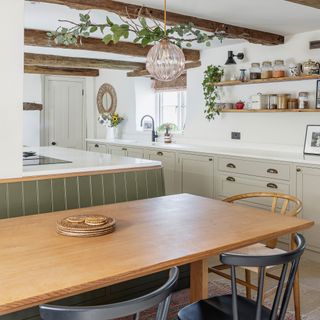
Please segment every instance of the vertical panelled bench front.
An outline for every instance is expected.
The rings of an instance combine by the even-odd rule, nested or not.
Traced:
[[[64,177],[59,176],[48,178],[42,177],[0,182],[0,219],[11,218],[35,214],[44,214],[49,212],[80,208],[162,196],[165,194],[162,168],[149,168],[141,170],[123,172],[95,174]],[[62,302],[69,305],[99,303],[107,303],[114,300],[118,301],[140,295],[160,285],[167,277],[167,273],[159,273],[145,277],[80,295],[66,299]],[[8,315],[0,316],[0,320],[33,320],[40,319],[37,307],[17,312]],[[183,278],[187,278],[188,268],[184,268],[182,273],[187,275]],[[187,286],[184,282],[181,286]]]

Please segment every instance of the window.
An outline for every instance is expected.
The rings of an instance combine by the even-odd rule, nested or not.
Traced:
[[[186,117],[186,91],[162,91],[156,93],[156,116],[157,124],[160,125],[164,123],[173,123],[177,125],[179,131],[183,131],[185,125]]]

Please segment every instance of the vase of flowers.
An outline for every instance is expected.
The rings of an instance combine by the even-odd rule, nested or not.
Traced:
[[[99,123],[107,127],[107,133],[106,131],[107,136],[106,138],[110,140],[119,139],[119,127],[120,123],[125,119],[123,117],[119,116],[119,114],[115,112],[116,113],[110,114],[101,114],[98,119]]]

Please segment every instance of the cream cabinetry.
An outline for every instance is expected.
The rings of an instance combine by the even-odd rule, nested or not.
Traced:
[[[291,185],[290,176],[291,168],[290,164],[276,162],[248,160],[228,157],[217,157],[218,169],[216,175],[216,198],[223,199],[232,195],[255,192],[271,192],[291,194]],[[256,199],[245,200],[250,204],[269,208],[271,204],[267,199],[261,198],[254,198]]]
[[[108,151],[108,150],[107,146],[103,144],[93,143],[87,143],[87,151],[103,153],[107,153]]]
[[[177,180],[176,159],[176,154],[175,152],[171,152],[160,150],[151,150],[145,149],[144,154],[145,158],[151,160],[161,161],[163,168],[164,173],[165,189],[167,195],[173,194],[177,193],[176,180]]]
[[[123,146],[109,145],[108,150],[110,154],[114,155],[130,157],[137,158],[144,158],[144,152],[143,148],[138,148]]]
[[[308,219],[315,221],[315,225],[310,229],[304,232],[307,242],[309,248],[320,252],[320,206],[318,202],[320,197],[320,168],[315,168],[309,167],[299,166],[295,169],[297,169],[297,177],[296,181],[297,185],[297,196],[303,201],[303,206],[302,217]]]
[[[218,167],[219,171],[233,172],[250,176],[256,176],[269,178],[273,179],[288,180],[290,179],[290,165],[282,163],[277,162],[259,161],[243,159],[232,158],[226,157],[218,157]]]
[[[180,153],[178,156],[179,170],[179,188],[181,193],[189,193],[206,197],[214,198],[214,158],[210,156],[189,154]]]

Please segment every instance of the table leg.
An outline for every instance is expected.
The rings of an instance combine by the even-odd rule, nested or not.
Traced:
[[[203,259],[205,260],[201,260],[191,263],[190,270],[190,302],[192,303],[198,301],[202,299],[207,299],[208,297],[208,259]]]

